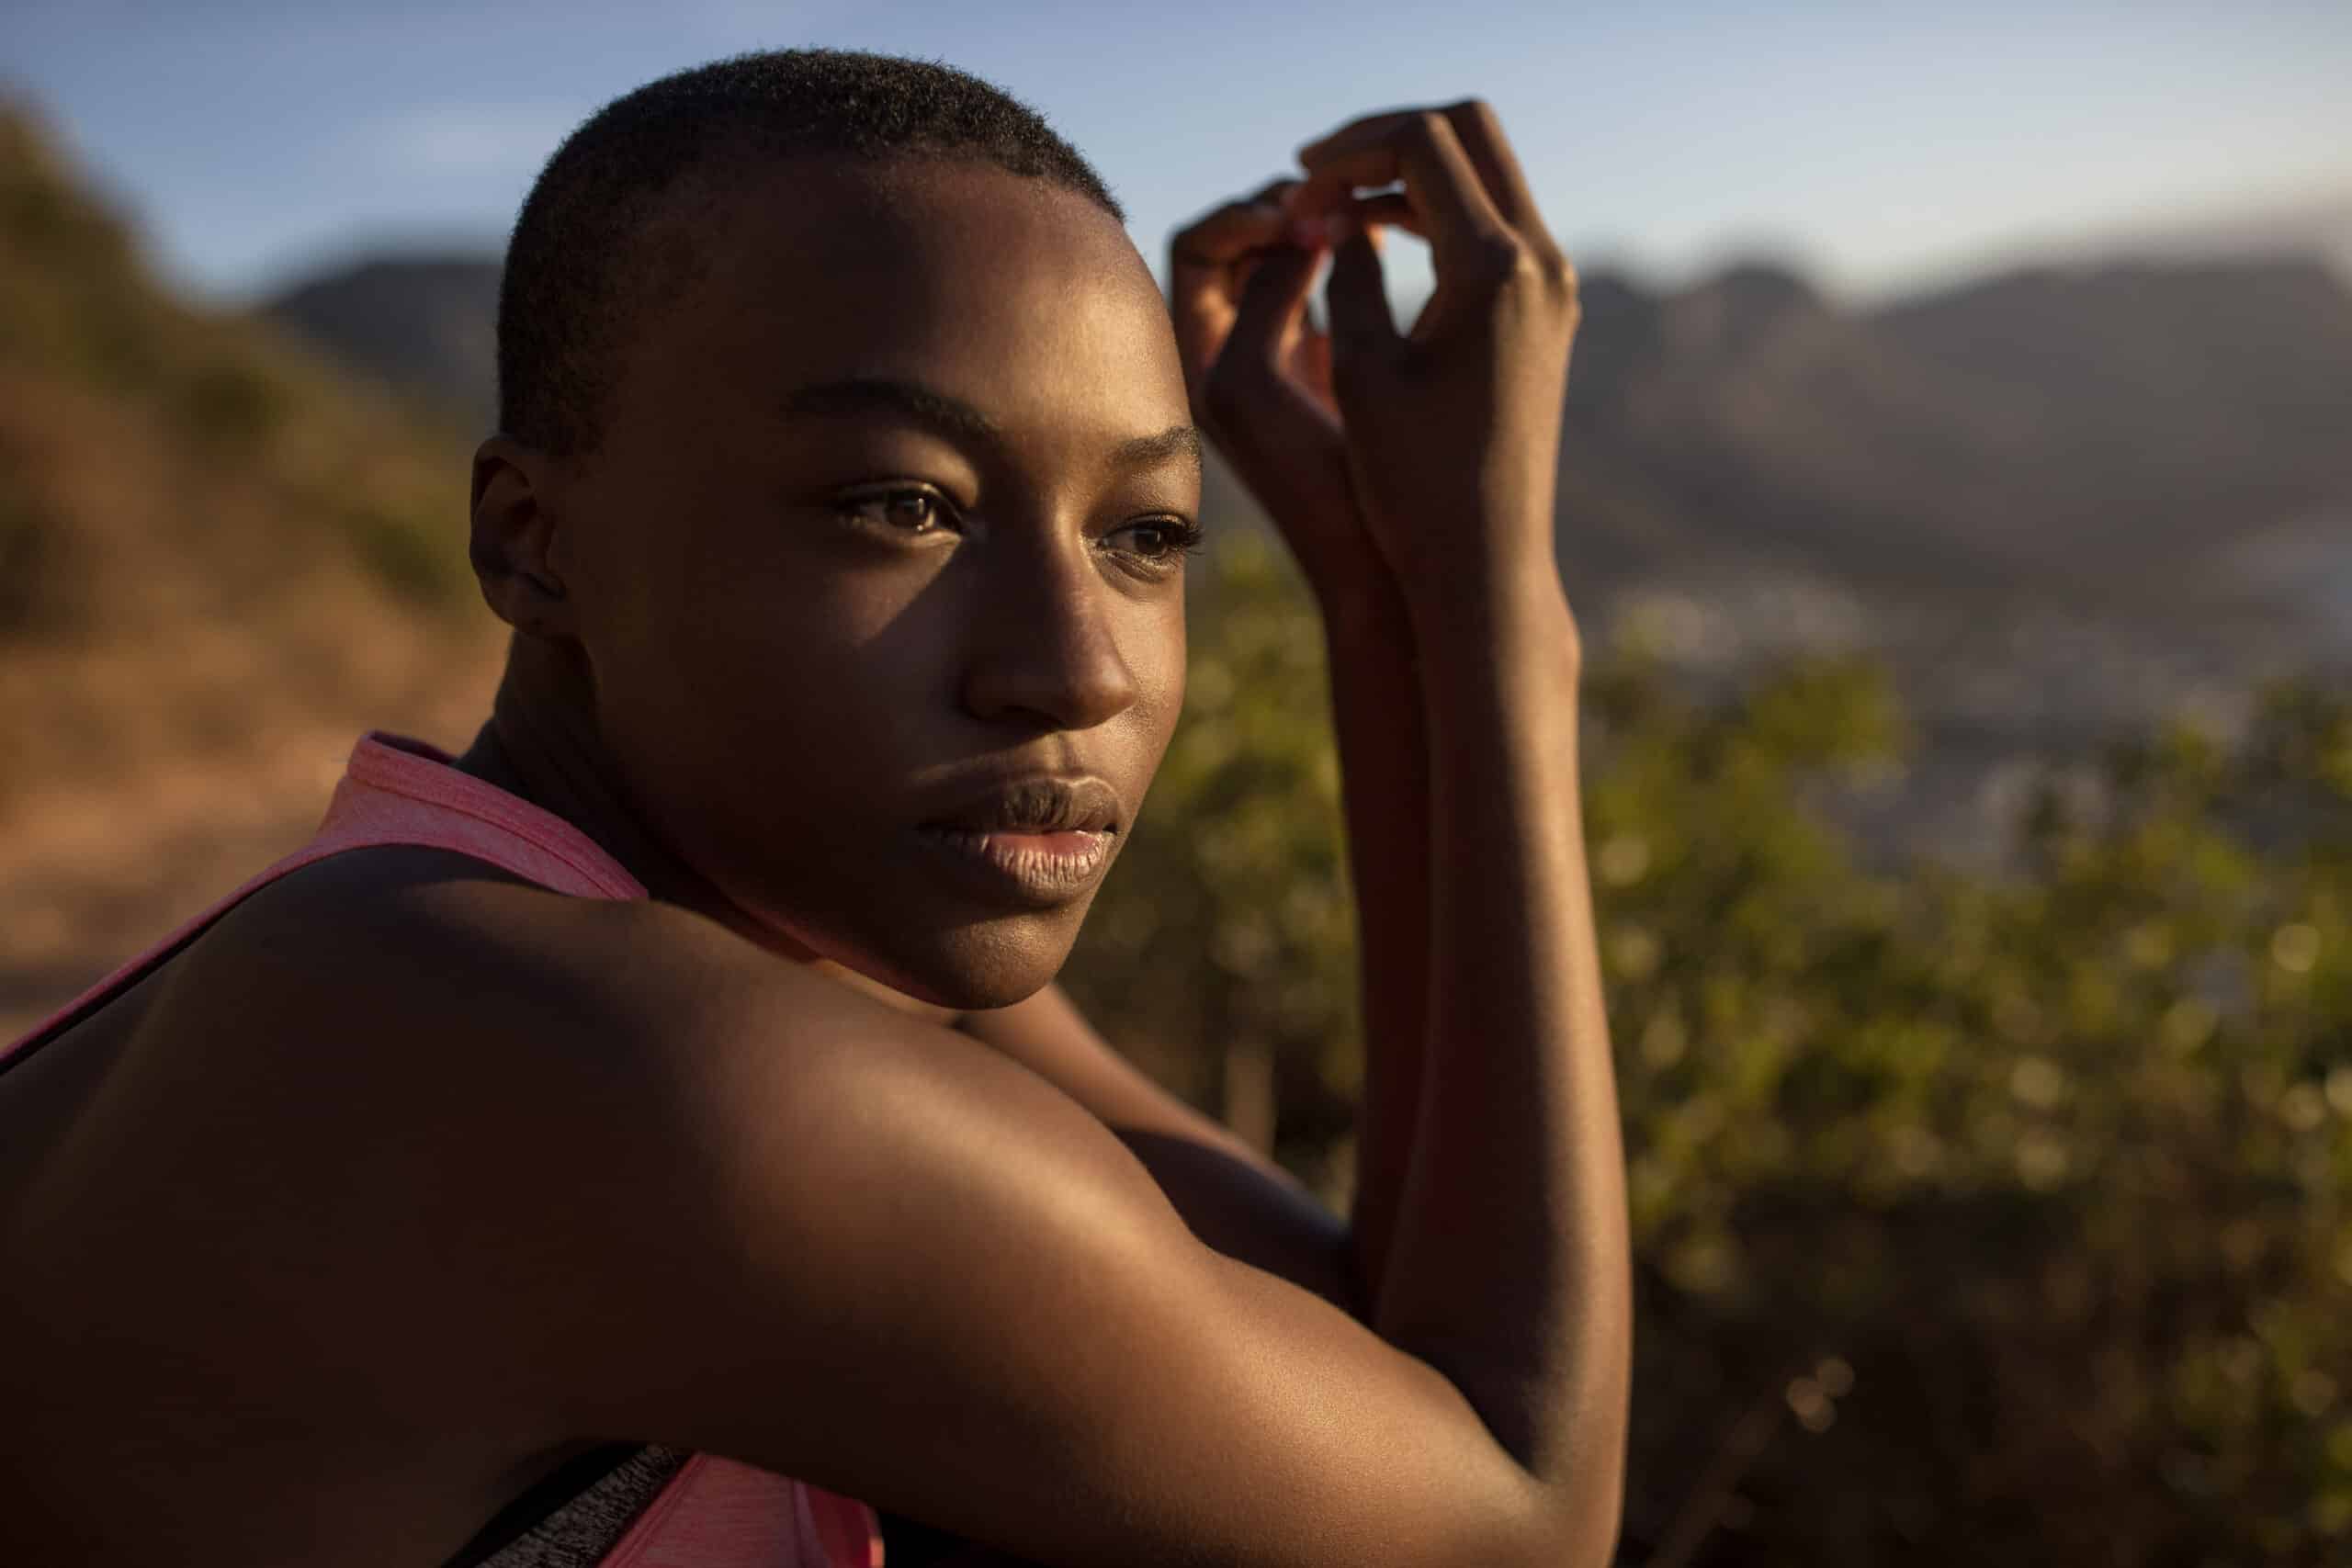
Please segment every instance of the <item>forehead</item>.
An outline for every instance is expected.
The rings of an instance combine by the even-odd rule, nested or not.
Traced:
[[[1186,418],[1181,367],[1163,298],[1117,220],[1076,192],[980,164],[801,158],[754,164],[671,207],[652,239],[659,251],[685,258],[684,280],[650,315],[635,356],[667,396],[757,398],[813,381],[865,376],[916,379],[978,407],[1008,429],[1119,439]]]

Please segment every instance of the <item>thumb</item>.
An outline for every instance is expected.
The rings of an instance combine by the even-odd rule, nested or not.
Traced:
[[[1365,227],[1355,224],[1336,247],[1326,289],[1334,374],[1344,378],[1349,364],[1385,357],[1399,339],[1385,295],[1385,272],[1376,243]]]

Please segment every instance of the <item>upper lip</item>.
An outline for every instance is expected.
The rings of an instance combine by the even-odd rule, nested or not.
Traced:
[[[1098,777],[1034,774],[998,780],[967,789],[944,809],[926,818],[924,826],[983,832],[1116,831],[1124,815],[1119,795],[1110,784]]]

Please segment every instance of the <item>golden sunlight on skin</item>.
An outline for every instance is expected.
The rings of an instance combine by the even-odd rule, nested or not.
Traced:
[[[952,1026],[965,1016],[962,1011],[922,1000],[894,989],[881,982],[829,959],[814,958],[808,961],[810,968],[868,996],[901,1012],[944,1026]]]

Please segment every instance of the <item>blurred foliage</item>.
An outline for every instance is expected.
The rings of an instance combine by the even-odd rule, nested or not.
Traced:
[[[39,588],[62,535],[34,491],[20,457],[7,445],[0,442],[0,645],[34,627],[37,609],[44,603]]]
[[[1905,731],[1885,682],[1860,664],[1798,664],[1727,698],[1700,702],[1635,658],[1617,657],[1588,676],[1586,808],[1626,1137],[1641,1304],[1625,1561],[1702,1564],[2041,1562],[2209,1565],[2352,1562],[2352,1217],[2340,1196],[2352,1171],[2352,702],[2313,688],[2281,688],[2233,745],[2179,727],[2109,750],[2094,790],[2044,787],[2019,818],[2011,864],[1994,877],[1934,865],[1866,868],[1809,803],[1824,775],[1899,767]],[[1227,549],[1197,594],[1189,712],[1122,866],[1100,897],[1068,982],[1113,1034],[1169,1048],[1177,1082],[1208,1103],[1224,1045],[1241,1031],[1282,1061],[1282,1157],[1344,1203],[1345,1115],[1361,1070],[1334,758],[1312,604],[1267,547]]]

